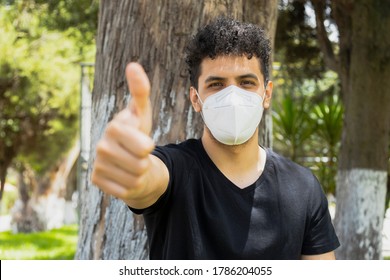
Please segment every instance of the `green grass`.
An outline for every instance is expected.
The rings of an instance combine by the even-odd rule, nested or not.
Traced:
[[[78,225],[68,225],[61,228],[44,232],[32,233],[27,234],[23,233],[14,234],[10,231],[4,232],[0,232],[0,260],[66,260],[73,259],[76,250],[78,237]]]

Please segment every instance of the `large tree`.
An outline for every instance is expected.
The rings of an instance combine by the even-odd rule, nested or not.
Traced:
[[[327,66],[338,73],[341,84],[342,99],[345,106],[344,124],[337,180],[337,207],[335,221],[335,226],[342,246],[336,253],[339,259],[381,259],[381,245],[389,155],[390,115],[390,50],[390,1],[370,0],[334,0],[330,1],[312,0],[315,11],[319,43]],[[338,50],[334,48],[328,36],[325,24],[326,19],[334,20],[337,26],[339,34]]]
[[[126,64],[131,61],[139,61],[144,67],[152,85],[151,101],[153,105],[153,122],[152,137],[157,144],[180,141],[192,137],[199,137],[202,130],[203,122],[192,110],[188,96],[189,83],[183,55],[186,41],[199,27],[218,15],[231,15],[235,18],[260,24],[268,31],[272,39],[275,32],[277,13],[277,0],[270,1],[262,0],[243,1],[223,0],[152,1],[102,0],[100,6],[95,77],[93,96],[91,159],[89,167],[90,173],[94,155],[94,149],[106,125],[117,111],[125,106],[129,98],[124,75]],[[142,217],[132,214],[123,202],[102,193],[88,181],[85,188],[80,191],[82,202],[79,241],[76,259],[144,259],[148,257],[145,229]],[[261,124],[267,128],[261,130],[261,141],[266,145],[270,145],[270,124]],[[266,122],[271,120],[268,115]]]

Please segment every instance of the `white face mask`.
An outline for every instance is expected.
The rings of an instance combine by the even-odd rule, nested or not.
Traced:
[[[202,105],[202,116],[206,125],[214,137],[220,142],[227,145],[238,145],[244,143],[252,137],[261,120],[263,112],[263,98],[256,93],[244,90],[236,86],[232,85],[206,98],[203,103],[199,95],[196,90],[196,93]]]

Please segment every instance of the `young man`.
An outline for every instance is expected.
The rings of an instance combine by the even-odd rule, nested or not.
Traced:
[[[105,192],[121,199],[136,213],[144,215],[149,239],[150,259],[334,259],[333,250],[339,246],[331,221],[325,196],[317,180],[310,171],[258,145],[258,126],[264,109],[269,108],[273,85],[269,78],[269,66],[270,44],[264,33],[259,27],[224,18],[219,18],[199,31],[191,40],[187,49],[187,61],[191,80],[190,97],[194,111],[201,113],[205,123],[202,139],[191,139],[179,144],[156,147],[150,137],[152,118],[149,97],[150,86],[147,76],[140,65],[132,63],[127,66],[126,73],[132,98],[128,108],[120,112],[108,126],[104,135],[97,146],[97,154],[91,181]]]

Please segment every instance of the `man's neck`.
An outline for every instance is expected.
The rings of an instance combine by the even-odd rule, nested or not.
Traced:
[[[264,168],[266,158],[266,153],[258,144],[257,129],[253,137],[243,144],[239,145],[226,145],[219,142],[213,137],[210,132],[205,129],[202,138],[203,145],[208,155],[221,172],[231,181],[240,188],[244,188],[255,182],[261,174]]]

